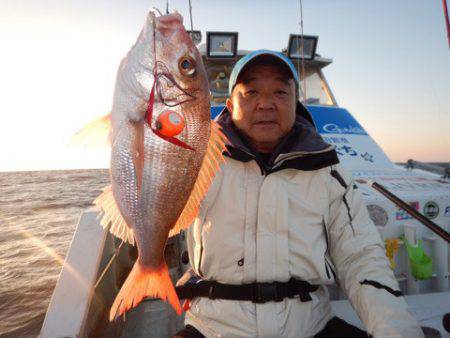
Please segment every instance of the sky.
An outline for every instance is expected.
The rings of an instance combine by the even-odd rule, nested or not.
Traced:
[[[0,8],[0,171],[84,168],[105,168],[109,166],[107,148],[68,147],[71,136],[92,120],[108,113],[111,107],[116,72],[119,63],[136,39],[144,22],[147,11],[154,6],[165,10],[166,1],[76,0],[39,0],[19,1],[1,0]],[[402,162],[410,158],[427,162],[450,162],[450,52],[447,40],[441,0],[303,0],[304,33],[319,36],[317,52],[325,57],[333,59],[333,63],[323,70],[340,107],[347,108],[394,162]],[[255,49],[264,48],[279,50],[287,46],[289,34],[300,32],[300,1],[232,0],[222,1],[192,0],[194,29],[201,30],[204,37],[206,31],[239,31],[239,49]],[[188,0],[169,1],[169,10],[178,10],[189,24]]]

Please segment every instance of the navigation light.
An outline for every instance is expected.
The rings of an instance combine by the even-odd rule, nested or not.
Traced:
[[[232,58],[236,57],[237,51],[238,32],[207,32],[207,56],[210,58]]]
[[[314,59],[315,54],[318,40],[317,36],[298,35],[290,34],[287,52],[288,57],[292,59],[305,59],[310,60]],[[303,50],[302,47],[302,41],[303,43]]]

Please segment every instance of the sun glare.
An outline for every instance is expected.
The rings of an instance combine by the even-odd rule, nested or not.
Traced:
[[[1,24],[0,39],[3,45],[2,53],[0,89],[2,96],[0,103],[0,150],[6,160],[0,163],[0,170],[58,169],[65,168],[91,168],[108,166],[108,151],[92,150],[84,147],[77,149],[68,146],[70,138],[86,124],[99,117],[108,113],[110,109],[117,65],[128,47],[121,44],[120,34],[114,34],[114,29],[109,29],[79,25],[72,20],[47,21],[30,18],[28,22],[10,20]]]

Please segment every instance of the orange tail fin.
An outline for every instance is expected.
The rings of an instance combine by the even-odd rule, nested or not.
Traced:
[[[137,306],[145,296],[156,297],[168,302],[174,309],[179,316],[182,312],[181,305],[169,275],[168,269],[165,261],[158,270],[147,269],[137,262],[136,262],[116,298],[110,310],[110,321],[114,320],[116,316],[120,316],[131,308]]]

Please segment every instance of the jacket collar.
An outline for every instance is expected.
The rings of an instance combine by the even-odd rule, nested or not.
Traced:
[[[293,128],[281,141],[274,151],[268,163],[265,163],[258,152],[253,148],[245,136],[236,127],[232,121],[230,112],[225,107],[216,120],[222,128],[223,133],[227,136],[229,143],[227,146],[228,152],[227,156],[243,162],[254,160],[260,165],[262,172],[267,174],[276,171],[287,168],[293,168],[303,170],[314,170],[335,164],[339,162],[338,158],[333,146],[325,142],[317,131],[309,114],[300,103],[297,105],[296,118]],[[308,115],[305,119],[305,114],[304,109]]]

